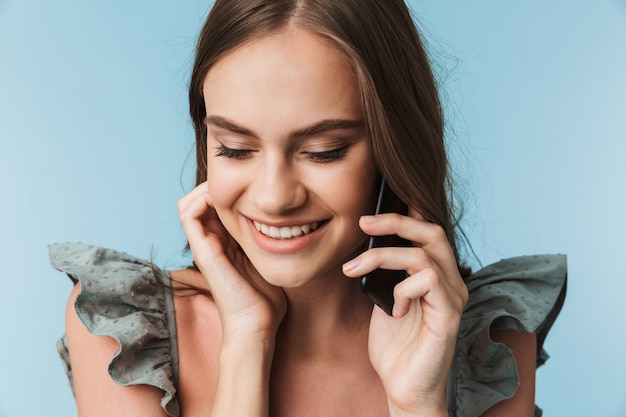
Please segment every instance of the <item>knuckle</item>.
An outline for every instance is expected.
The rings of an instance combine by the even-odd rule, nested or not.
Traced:
[[[402,282],[401,282],[394,287],[393,292],[393,296],[396,301],[404,297],[405,290],[404,289],[405,287]]]
[[[192,218],[188,211],[184,210],[179,212],[179,220],[182,225],[187,225],[191,222]]]
[[[189,194],[187,194],[178,199],[177,204],[176,202],[177,210],[180,212],[184,211],[188,206],[190,197]]]
[[[188,216],[184,211],[180,210],[178,216],[181,223],[184,223],[188,217]]]
[[[447,240],[447,235],[444,229],[441,225],[436,224],[432,224],[432,232],[434,239],[438,241]]]
[[[432,287],[439,286],[441,283],[440,279],[436,271],[432,268],[429,267],[424,269],[421,273],[428,286],[432,288]]]
[[[414,259],[418,264],[422,265],[426,262],[427,262],[429,258],[427,253],[426,250],[420,247],[414,247],[410,249],[412,249],[414,256],[413,254]]]
[[[396,224],[402,221],[404,216],[401,215],[401,214],[393,212],[394,213],[389,213],[390,217],[390,218],[394,224]]]
[[[361,261],[370,266],[374,267],[379,267],[384,259],[384,248],[373,248],[362,255]]]
[[[384,230],[389,231],[395,231],[400,228],[403,216],[398,213],[392,212],[388,212],[390,213],[385,213],[381,215],[381,225]]]
[[[395,286],[393,290],[393,295],[396,300],[409,297],[408,296],[408,285],[409,279],[406,279]]]

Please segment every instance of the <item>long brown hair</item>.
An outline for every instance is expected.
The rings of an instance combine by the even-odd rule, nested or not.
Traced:
[[[337,48],[353,71],[358,84],[367,131],[372,144],[373,154],[378,170],[398,197],[410,206],[418,209],[425,219],[442,226],[459,262],[457,246],[457,223],[451,201],[452,189],[444,140],[444,121],[435,80],[420,37],[405,3],[401,0],[216,0],[199,36],[189,89],[190,112],[196,135],[196,185],[206,181],[207,132],[204,123],[206,113],[202,88],[207,73],[225,54],[244,43],[266,34],[293,26],[309,30],[329,40]]]

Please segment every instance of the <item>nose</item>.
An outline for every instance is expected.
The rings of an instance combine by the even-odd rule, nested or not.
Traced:
[[[274,159],[262,164],[262,168],[256,172],[256,177],[253,181],[255,185],[253,188],[254,197],[257,207],[265,214],[270,215],[280,215],[302,206],[307,200],[307,194],[306,187],[303,183],[297,170],[293,168],[288,161],[278,161]]]

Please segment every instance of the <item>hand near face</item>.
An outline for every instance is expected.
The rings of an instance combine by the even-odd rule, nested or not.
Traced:
[[[453,252],[442,229],[438,226],[421,220],[421,216],[414,212],[411,217],[391,213],[375,216],[364,216],[359,223],[364,232],[370,235],[382,235],[395,234],[414,243],[413,247],[371,249],[358,257],[358,265],[350,269],[343,269],[346,275],[356,278],[378,268],[407,271],[410,276],[395,287],[394,294],[395,301],[392,318],[379,308],[374,308],[370,325],[369,348],[370,359],[385,388],[392,415],[416,415],[414,412],[427,410],[446,415],[446,385],[451,362],[454,352],[461,315],[468,298],[468,291],[459,273]]]
[[[282,290],[267,283],[257,272],[239,246],[223,227],[212,205],[206,182],[199,185],[178,202],[179,216],[197,266],[207,282],[220,314],[225,338],[232,336],[234,340],[243,340],[252,335],[273,338],[286,311],[286,299]]]

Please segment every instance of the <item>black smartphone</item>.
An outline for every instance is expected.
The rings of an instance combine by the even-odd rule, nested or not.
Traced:
[[[376,269],[361,278],[361,291],[366,294],[381,308],[391,316],[394,302],[393,291],[396,285],[408,276],[404,270],[396,270]],[[388,213],[395,212],[404,215],[408,215],[408,206],[397,197],[382,179],[375,211],[375,214]],[[388,235],[384,236],[370,236],[368,245],[368,249],[379,247],[401,247],[412,246],[410,241],[403,239],[396,235]]]

